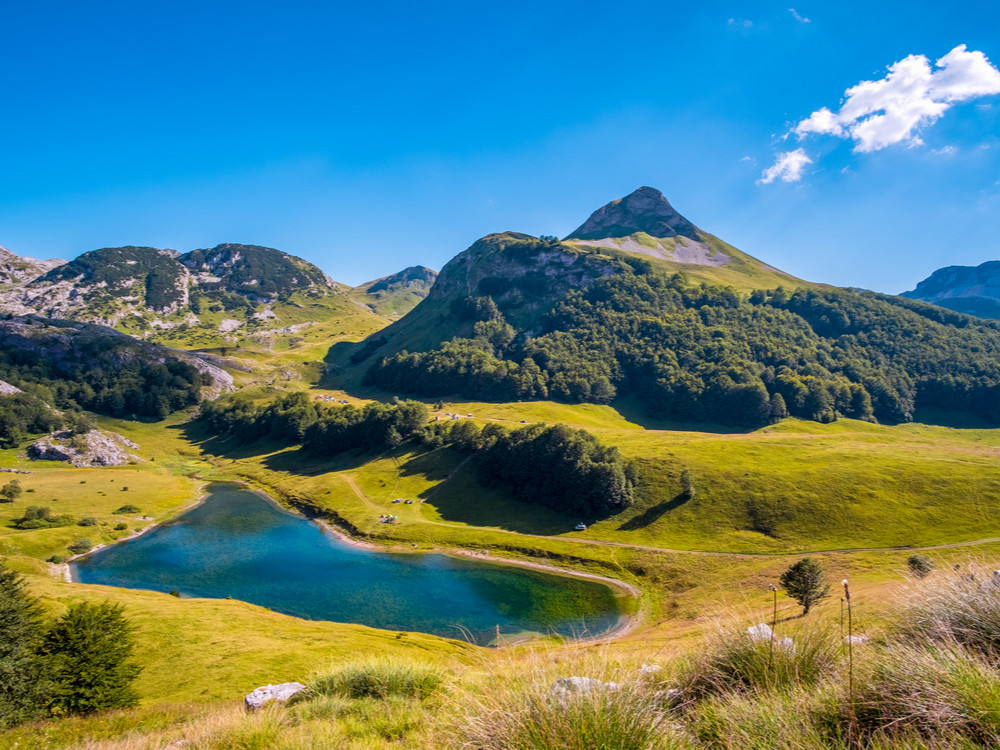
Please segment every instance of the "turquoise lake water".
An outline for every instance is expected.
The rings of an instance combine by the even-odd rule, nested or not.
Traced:
[[[436,554],[384,553],[360,548],[337,539],[313,522],[283,510],[253,492],[231,484],[213,484],[205,502],[173,520],[136,539],[104,548],[74,564],[74,576],[79,582],[168,592],[175,589],[184,597],[235,598],[302,618],[361,624],[394,631],[417,631],[489,644],[495,639],[497,626],[506,635],[529,632],[585,637],[605,633],[618,622],[619,612],[612,589],[598,582]]]

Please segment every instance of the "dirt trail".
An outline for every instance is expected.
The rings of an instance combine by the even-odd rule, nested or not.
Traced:
[[[1000,542],[1000,537],[991,537],[969,541],[921,546],[907,546],[816,549],[782,552],[762,552],[758,553],[678,549],[614,541],[572,537],[551,536],[531,534],[492,527],[492,531],[524,538],[553,539],[580,544],[676,554],[713,557],[756,558],[773,558],[794,557],[813,554],[844,554],[874,552],[909,551],[914,552],[969,547]],[[377,510],[377,506],[366,497],[351,475],[342,474],[349,487],[368,507]],[[473,456],[469,456],[456,466],[448,476],[433,489],[427,500],[457,474]],[[464,524],[428,519],[422,516],[421,521],[431,525],[465,529],[470,527]]]

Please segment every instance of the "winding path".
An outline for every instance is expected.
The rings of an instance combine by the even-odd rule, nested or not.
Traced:
[[[679,549],[606,540],[524,533],[500,528],[493,527],[489,530],[522,538],[553,539],[586,545],[612,547],[673,554],[715,557],[731,557],[748,559],[793,557],[814,554],[844,554],[874,552],[910,551],[914,552],[968,547],[994,543],[1000,543],[1000,537],[991,537],[969,541],[921,546],[911,546],[907,545],[883,547],[840,548],[792,551],[784,552],[762,552],[758,553]],[[362,491],[351,475],[341,474],[350,488],[369,508],[379,509]],[[473,456],[469,456],[459,463],[446,478],[436,485],[426,499],[430,499],[440,488],[454,477]],[[463,524],[429,519],[422,517],[421,523],[459,529],[473,528]]]

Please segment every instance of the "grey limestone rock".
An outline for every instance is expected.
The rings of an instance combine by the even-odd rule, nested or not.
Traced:
[[[252,711],[259,709],[269,702],[276,702],[283,703],[298,693],[306,689],[306,685],[296,682],[289,682],[276,685],[267,685],[257,688],[246,696],[244,700],[246,709]]]

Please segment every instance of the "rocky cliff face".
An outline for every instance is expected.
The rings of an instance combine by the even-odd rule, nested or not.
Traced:
[[[490,296],[506,314],[518,308],[545,309],[572,290],[586,288],[598,278],[620,272],[624,267],[620,261],[599,253],[585,251],[556,241],[544,240],[520,233],[509,232],[485,236],[451,260],[442,270],[428,296],[429,301],[480,296]]]
[[[3,247],[0,247],[0,286],[28,282],[66,262],[61,260],[38,260],[26,257],[21,257]]]
[[[959,312],[1000,320],[1000,261],[989,261],[977,266],[951,266],[939,269],[926,279],[920,282],[914,290],[905,292],[900,296],[929,302]]]

